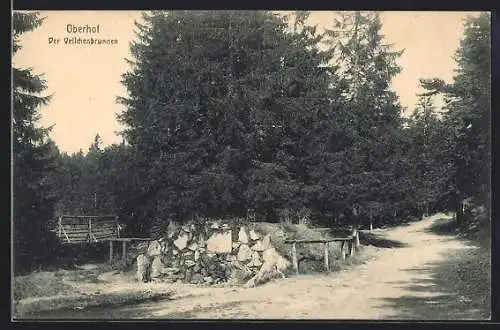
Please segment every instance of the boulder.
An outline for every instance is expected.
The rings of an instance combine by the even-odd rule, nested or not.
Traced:
[[[161,250],[160,248],[161,254],[163,254],[167,253],[169,249],[168,250],[168,245],[166,241],[162,240],[160,244],[161,246]]]
[[[271,262],[265,262],[255,276],[250,279],[244,286],[248,288],[263,284],[277,278],[282,278],[285,276],[280,272],[278,271],[276,265]]]
[[[250,229],[249,235],[251,240],[254,241],[259,239],[260,237],[260,236],[256,231],[252,229],[251,231]]]
[[[208,284],[212,284],[214,281],[212,277],[210,276],[205,277],[203,278],[204,282]]]
[[[216,254],[212,252],[208,252],[205,254],[208,259],[212,259],[212,258],[216,257]]]
[[[192,260],[185,260],[184,264],[185,264],[186,267],[193,267],[196,263]]]
[[[252,246],[252,250],[260,252],[264,251],[272,247],[271,244],[271,238],[269,234],[266,234],[262,240],[258,240],[256,244]]]
[[[278,271],[283,272],[288,269],[291,265],[291,262],[289,261],[285,258],[283,256],[279,256],[276,262],[276,266],[278,270]]]
[[[167,276],[177,274],[180,272],[180,269],[175,267],[165,267],[162,269],[162,273]]]
[[[177,248],[177,249],[182,250],[185,248],[186,248],[189,237],[188,236],[186,233],[182,233],[173,243]]]
[[[238,248],[240,245],[240,243],[238,242],[233,242],[232,245],[233,250],[239,249]]]
[[[160,243],[161,242],[155,241],[150,242],[148,248],[147,252],[148,256],[153,257],[160,255],[162,252],[162,247]]]
[[[193,271],[196,273],[200,273],[201,271],[201,267],[200,263],[195,263],[195,265],[193,267]]]
[[[211,224],[210,228],[213,229],[219,229],[219,227],[218,223],[215,222]]]
[[[151,279],[154,279],[160,277],[164,272],[165,267],[161,259],[161,255],[156,255],[155,257],[154,255],[151,265],[151,274],[150,272]]]
[[[197,249],[194,253],[194,260],[197,261],[200,259],[200,251],[198,250]]]
[[[239,249],[238,251],[237,258],[238,261],[246,261],[251,259],[252,257],[252,251],[248,246],[247,244],[242,244]]]
[[[232,234],[231,230],[220,233],[213,233],[207,241],[207,251],[214,253],[232,253]]]
[[[192,251],[196,251],[198,248],[198,244],[195,242],[191,243],[188,247],[188,249]]]
[[[272,235],[268,234],[267,235],[266,234],[262,240],[262,245],[267,248],[271,248],[272,247],[271,242],[271,236]]]
[[[240,262],[236,260],[230,263],[229,277],[228,281],[231,283],[238,284],[242,284],[246,282],[251,278],[253,274],[251,270]]]
[[[246,266],[251,267],[258,267],[262,266],[262,263],[261,258],[258,252],[257,251],[253,251],[251,260],[250,263]]]
[[[283,273],[287,268],[291,266],[290,262],[278,253],[274,247],[272,247],[264,251],[263,256],[264,262],[262,266],[253,278],[250,279],[245,285],[245,287],[251,287],[265,283],[273,279],[278,278],[284,278],[285,276]]]
[[[178,255],[179,252],[175,249],[172,250],[172,255],[175,255],[173,256]]]
[[[139,282],[147,282],[149,279],[149,272],[150,260],[148,256],[144,254],[140,254],[137,258],[137,270],[136,277]]]
[[[279,255],[275,248],[273,247],[266,249],[262,254],[262,255],[264,262],[271,262],[276,261]]]
[[[240,230],[238,236],[238,241],[241,243],[247,244],[248,242],[248,236],[244,227],[240,227]]]
[[[278,270],[282,272],[291,266],[291,262],[286,259],[278,253],[274,247],[272,247],[263,252],[263,255],[264,263],[270,263],[276,266]]]

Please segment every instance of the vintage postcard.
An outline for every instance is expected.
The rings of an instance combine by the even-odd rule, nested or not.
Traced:
[[[399,320],[491,320],[490,164],[491,160],[491,44],[489,12],[415,11],[195,11],[166,10],[162,11],[12,11],[12,211],[12,320],[137,319],[246,319]]]

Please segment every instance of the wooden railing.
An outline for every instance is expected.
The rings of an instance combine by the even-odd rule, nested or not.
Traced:
[[[317,239],[286,239],[285,244],[292,244],[292,261],[294,270],[298,275],[299,271],[297,248],[297,244],[323,244],[324,248],[324,265],[325,271],[329,272],[330,268],[329,259],[329,253],[330,243],[335,242],[341,242],[340,250],[342,262],[346,260],[346,255],[351,257],[354,256],[356,249],[360,246],[359,239],[359,234],[357,230],[358,229],[354,229],[352,234],[346,237],[339,238]]]
[[[89,243],[103,241],[113,238],[119,238],[122,227],[118,221],[118,217],[114,215],[94,216],[64,215],[58,217],[55,231],[58,238],[62,240],[63,243]]]

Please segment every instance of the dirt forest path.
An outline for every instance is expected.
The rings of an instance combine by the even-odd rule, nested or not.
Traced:
[[[432,315],[432,310],[439,310],[432,305],[442,303],[444,294],[432,281],[428,265],[445,261],[446,255],[460,249],[472,248],[465,243],[450,236],[435,235],[427,230],[435,220],[446,216],[439,214],[407,226],[373,231],[387,239],[403,243],[404,247],[379,249],[374,259],[364,264],[353,266],[343,271],[328,274],[300,275],[269,283],[259,287],[249,289],[241,288],[209,288],[201,290],[195,294],[168,301],[150,302],[132,306],[113,307],[109,310],[99,310],[97,317],[124,318],[189,318],[204,319],[219,318],[250,319],[402,319],[414,318],[409,314],[402,314],[404,299],[411,298],[426,306],[430,312],[429,319],[438,319],[437,315]],[[466,318],[475,319],[474,311],[468,311]],[[91,310],[80,317],[93,317]],[[443,319],[442,313],[438,318]]]

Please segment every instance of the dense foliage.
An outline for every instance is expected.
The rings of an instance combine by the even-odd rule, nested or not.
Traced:
[[[342,14],[323,35],[307,24],[308,12],[282,17],[266,11],[146,12],[141,23],[136,23],[138,37],[131,45],[131,69],[121,77],[129,95],[118,99],[125,109],[117,118],[124,126],[124,143],[102,148],[98,134],[86,154],[58,155],[55,145],[27,143],[30,157],[45,162],[43,167],[24,161],[17,163],[34,176],[36,169],[55,167],[57,178],[53,189],[32,189],[32,194],[49,199],[57,195],[57,213],[102,214],[117,213],[133,234],[146,233],[153,227],[167,224],[170,219],[185,221],[196,215],[215,217],[245,216],[248,209],[254,209],[261,220],[277,221],[309,215],[312,220],[323,225],[396,223],[434,211],[455,210],[460,199],[473,196],[480,205],[487,203],[489,194],[490,39],[488,15],[469,19],[457,56],[458,72],[450,85],[438,79],[422,80],[422,86],[427,89],[409,118],[402,117],[403,110],[390,82],[401,71],[396,61],[402,53],[383,43],[379,14],[358,12]],[[23,215],[14,221],[46,221],[51,212],[50,203],[37,201],[36,214]],[[16,75],[26,74],[17,84],[29,84],[32,93],[43,90],[41,82],[27,71],[17,71]],[[47,100],[29,95],[23,103],[26,117],[34,106]],[[16,185],[19,203],[31,203],[26,184]],[[442,110],[435,107],[433,94],[445,94],[446,104]],[[39,132],[28,126],[23,126],[26,132]],[[18,214],[31,209],[23,206]],[[15,157],[26,157],[19,151]],[[55,154],[56,162],[48,161]]]

